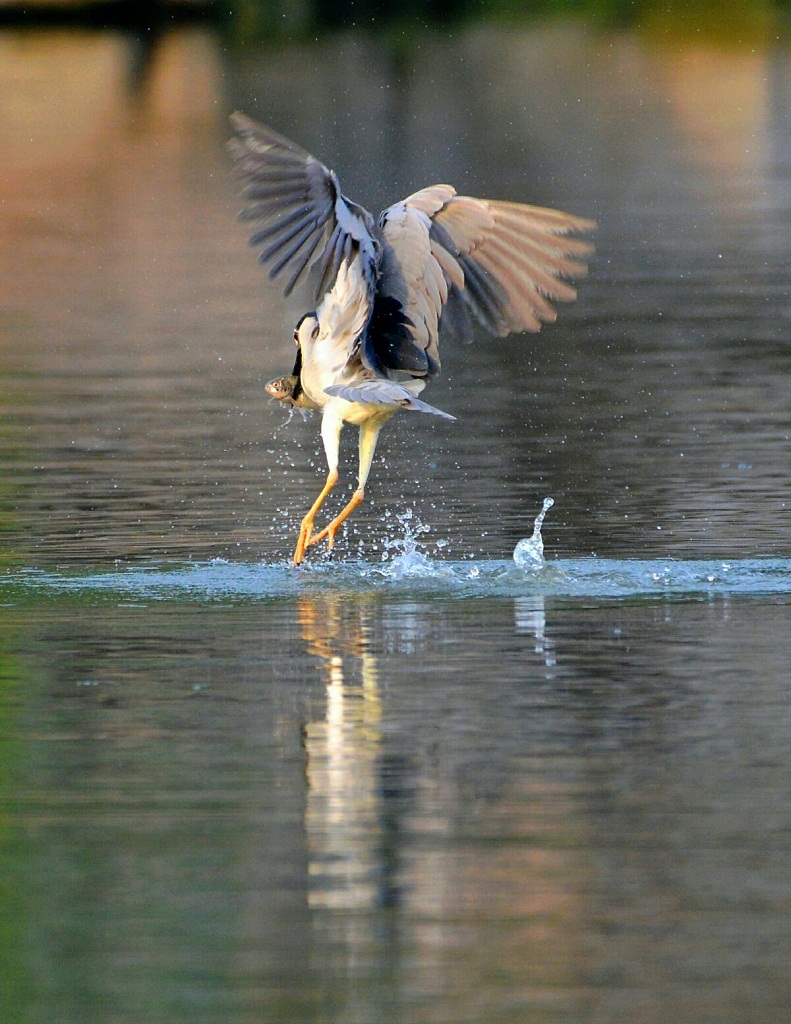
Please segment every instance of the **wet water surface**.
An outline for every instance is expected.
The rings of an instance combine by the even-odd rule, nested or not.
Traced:
[[[89,1022],[477,1022],[775,1024],[791,1004],[791,561],[788,509],[791,292],[786,268],[791,209],[791,59],[782,44],[597,31],[577,23],[520,30],[467,29],[396,44],[350,33],[281,49],[229,52],[202,30],[173,33],[146,55],[119,34],[0,35],[3,203],[0,207],[0,523],[3,539],[0,585],[0,1021]],[[443,348],[443,375],[426,396],[459,422],[403,415],[384,430],[366,501],[330,559],[314,549],[300,571],[288,565],[298,523],[323,481],[317,421],[292,420],[263,394],[263,382],[291,368],[295,316],[247,251],[223,149],[227,111],[238,106],[294,137],[336,168],[347,194],[375,209],[434,180],[451,180],[461,191],[559,206],[599,220],[598,255],[575,303],[539,335]],[[546,495],[556,499],[543,524],[544,564],[521,548]],[[350,435],[343,487],[352,487],[356,443]]]

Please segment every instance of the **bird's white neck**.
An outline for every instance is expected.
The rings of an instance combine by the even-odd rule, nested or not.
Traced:
[[[303,357],[302,385],[309,397],[320,406],[327,405],[328,398],[323,389],[339,382],[354,350],[354,344],[364,330],[369,315],[371,300],[359,257],[348,264],[342,263],[332,289],[324,297],[316,312],[319,328],[316,338],[309,336],[300,340]]]

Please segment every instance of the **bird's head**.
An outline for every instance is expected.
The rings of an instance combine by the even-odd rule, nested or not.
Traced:
[[[302,410],[317,408],[316,404],[307,396],[302,387],[301,375],[303,362],[302,345],[298,334],[306,322],[304,316],[295,329],[295,340],[298,347],[295,362],[291,374],[280,376],[268,382],[265,386],[266,393],[279,401]],[[318,322],[314,315],[314,320],[318,329]]]
[[[295,342],[300,349],[308,348],[317,339],[319,332],[319,321],[315,312],[308,312],[302,316],[295,326],[294,336]]]

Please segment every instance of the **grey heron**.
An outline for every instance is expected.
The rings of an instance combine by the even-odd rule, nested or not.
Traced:
[[[384,209],[376,222],[369,212],[343,195],[336,173],[294,143],[243,114],[231,115],[235,135],[228,145],[243,182],[244,209],[239,217],[255,226],[249,244],[261,248],[259,260],[269,266],[270,279],[286,273],[285,295],[305,281],[314,287],[314,306],[296,325],[297,358],[292,373],[267,384],[268,393],[284,403],[322,410],[321,433],[328,466],[327,482],[302,520],[292,562],[299,566],[307,548],[325,539],[331,551],[339,527],[362,502],[381,426],[400,409],[454,418],[417,397],[440,369],[439,338],[441,324],[452,321],[458,333],[470,330],[470,314],[489,332],[502,337],[512,332],[535,331],[557,316],[550,301],[572,301],[577,294],[567,280],[586,273],[585,259],[594,247],[576,236],[593,230],[594,221],[551,209],[460,195],[448,184],[431,185]],[[314,533],[314,519],[337,481],[340,438],[344,422],[359,426],[359,484],[345,507],[321,531]]]

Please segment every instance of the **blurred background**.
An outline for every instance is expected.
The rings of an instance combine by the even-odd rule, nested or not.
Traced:
[[[785,260],[791,209],[791,85],[788,4],[761,0],[723,7],[703,2],[383,3],[4,3],[0,4],[0,243],[4,259],[0,296],[5,417],[0,453],[8,528],[36,559],[204,555],[286,556],[291,533],[320,479],[323,458],[314,421],[283,426],[284,410],[262,395],[262,384],[292,364],[292,326],[303,307],[285,302],[248,251],[224,147],[229,110],[240,108],[298,141],[339,172],[345,192],[374,212],[427,183],[447,180],[463,192],[552,205],[598,220],[597,256],[577,302],[540,334],[443,350],[444,376],[432,386],[433,402],[471,424],[470,430],[403,418],[383,435],[367,507],[350,528],[393,510],[415,509],[454,553],[502,557],[526,531],[546,492],[558,499],[547,528],[558,553],[771,554],[787,550],[788,334],[791,312]]]

